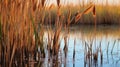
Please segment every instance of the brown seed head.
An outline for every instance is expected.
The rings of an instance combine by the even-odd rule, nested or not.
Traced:
[[[41,4],[42,2],[42,7],[44,7],[45,0],[42,0]]]
[[[57,5],[59,8],[60,4],[60,0],[57,0]]]
[[[93,12],[93,17],[97,16],[96,15],[96,11],[95,6],[94,4],[93,10],[92,14]]]

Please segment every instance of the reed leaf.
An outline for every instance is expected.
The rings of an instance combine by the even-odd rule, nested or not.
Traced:
[[[82,13],[78,13],[76,17],[75,18],[75,22],[77,22],[81,19],[82,15]]]
[[[89,14],[87,13],[93,12],[94,5],[89,6],[83,13],[85,14]]]

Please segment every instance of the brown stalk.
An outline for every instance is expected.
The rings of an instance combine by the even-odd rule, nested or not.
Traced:
[[[71,13],[70,9],[69,8],[68,17],[67,23],[68,21],[67,25],[68,27],[70,23]]]
[[[57,28],[54,34],[53,42],[53,46],[54,54],[57,55],[58,53],[59,47],[60,47],[59,43],[59,39],[62,26],[60,24],[59,28]]]
[[[13,60],[16,49],[17,44],[14,44],[11,57],[9,65],[9,67],[11,67],[13,61],[11,60]]]
[[[48,32],[48,50],[50,50],[51,46],[52,41],[51,43],[51,41],[50,32]]]
[[[5,7],[9,6],[8,5],[8,0],[5,0]]]

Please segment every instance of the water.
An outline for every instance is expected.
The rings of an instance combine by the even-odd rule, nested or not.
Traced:
[[[59,53],[57,59],[54,60],[54,56],[53,58],[52,56],[48,62],[49,56],[48,54],[46,56],[46,60],[44,62],[43,66],[46,67],[54,67],[52,66],[57,67],[119,67],[120,65],[120,38],[119,40],[120,36],[120,30],[119,26],[97,26],[96,30],[94,27],[95,26],[91,26],[87,25],[89,26],[76,26],[70,27],[70,32],[71,33],[67,34],[68,38],[67,43],[68,43],[67,47],[68,45],[68,51],[66,52],[66,56],[65,58],[65,53],[63,49],[64,47],[64,38],[63,38],[65,34],[66,31],[62,30],[61,36],[60,39],[60,46]],[[86,60],[85,60],[87,53],[85,53],[86,48],[85,47],[85,41],[89,47],[91,43],[92,45],[92,51],[93,55],[98,50],[100,49],[100,43],[101,45],[101,49],[102,53],[99,52],[101,51],[98,51],[98,56],[97,63],[94,62],[94,57],[92,54],[92,59],[89,60],[91,61]],[[47,41],[47,33],[48,33],[46,30],[45,37]],[[73,59],[74,49],[75,48],[75,56]],[[102,55],[102,61],[101,58],[101,53]],[[46,53],[48,53],[47,50],[46,49]],[[89,52],[88,48],[87,49]],[[86,63],[84,62],[86,61]],[[75,46],[74,45],[75,43]]]
[[[41,44],[37,46],[37,50],[36,48],[32,51],[28,49],[31,49],[26,47],[16,50],[12,61],[11,64],[12,67],[29,67],[27,66],[32,67],[119,67],[120,65],[120,28],[118,25],[107,26],[105,25],[100,25],[95,28],[94,24],[93,26],[89,25],[80,25],[78,26],[72,26],[69,28],[69,33],[67,33],[68,30],[64,30],[63,28],[60,34],[60,38],[58,39],[60,44],[59,48],[51,49],[48,46],[49,39],[48,37],[48,33],[50,33],[51,40],[51,46],[53,43],[54,33],[55,29],[49,30],[49,26],[47,27],[45,27],[45,33],[43,38],[44,42],[43,41],[44,46],[40,49]],[[3,53],[7,51],[3,51],[1,57],[2,55],[0,62],[0,66],[4,67],[8,67],[9,66],[9,62],[6,61],[9,61],[5,58],[12,58]],[[54,55],[54,50],[57,51],[58,49],[58,53]],[[44,53],[45,50],[45,55]],[[34,36],[33,37],[34,39]]]

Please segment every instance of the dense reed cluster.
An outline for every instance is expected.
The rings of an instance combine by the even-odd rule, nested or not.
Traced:
[[[64,49],[65,57],[67,57],[68,47],[68,42],[69,26],[72,24],[76,24],[77,22],[88,23],[95,23],[95,25],[98,23],[115,23],[113,22],[118,23],[120,22],[120,19],[118,18],[120,13],[112,11],[111,8],[115,8],[109,6],[109,11],[104,9],[106,11],[101,11],[103,8],[94,4],[90,4],[89,7],[86,8],[80,11],[80,9],[78,9],[78,12],[72,10],[70,10],[74,8],[73,6],[69,6],[70,8],[61,5],[60,0],[56,0],[57,4],[57,6],[54,6],[53,4],[49,6],[46,6],[47,1],[45,0],[0,0],[0,67],[26,67],[30,66],[34,67],[34,65],[39,66],[41,66],[41,58],[45,58],[46,56],[46,49],[48,52],[50,57],[49,60],[51,57],[55,57],[55,59],[53,59],[53,63],[57,63],[54,61],[58,60],[58,56],[60,53],[60,38],[62,29],[64,29],[66,31],[64,37],[63,35],[64,41],[64,45],[65,43]],[[90,48],[84,48],[87,50],[86,57],[93,56],[95,61],[96,59],[97,61],[96,57],[97,53],[93,54],[91,48],[92,48],[92,44],[91,43]],[[48,29],[47,27],[48,33],[48,39],[46,40],[44,39],[45,33],[45,25],[47,24],[51,26]],[[73,57],[75,60],[75,44],[77,43],[74,43],[74,47]],[[54,67],[58,67],[58,65],[56,64],[52,66]],[[113,20],[109,21],[109,17],[111,18],[113,18]],[[115,21],[117,20],[112,17],[114,16],[116,17],[118,21]],[[108,17],[105,17],[107,15],[111,15]],[[93,20],[89,21],[91,18],[91,16]],[[96,16],[99,19],[97,20],[96,21]],[[93,14],[91,15],[88,14],[92,13]],[[102,50],[101,52],[101,57],[102,55]],[[92,55],[87,55],[87,54],[91,54]],[[96,11],[96,9],[98,10],[100,11]],[[76,10],[78,8],[77,6]],[[105,14],[105,15],[102,14],[106,13]],[[47,44],[47,46],[44,45]],[[103,16],[103,19],[100,18],[102,18]]]
[[[23,64],[25,67],[24,61],[30,61],[29,57],[31,56],[35,61],[38,52],[38,48],[40,45],[40,56],[43,57],[44,57],[45,53],[44,54],[43,43],[43,39],[44,31],[42,25],[44,24],[42,24],[44,17],[44,13],[45,9],[43,8],[42,8],[45,2],[42,1],[42,5],[36,0],[16,0],[18,1],[10,0],[1,0],[0,5],[0,23],[1,34],[0,35],[1,37],[0,42],[1,40],[0,47],[0,58],[1,66],[8,67],[9,65],[9,67],[18,65],[22,66]]]
[[[75,14],[79,13],[79,16],[78,17],[82,15],[81,13],[87,9],[85,8],[90,8],[91,7],[95,10],[92,14],[92,12],[86,15],[84,15],[80,18],[82,19],[77,21],[79,22],[77,24],[81,25],[82,24],[94,25],[94,18],[92,17],[94,13],[95,14],[97,19],[96,20],[97,23],[95,24],[100,25],[105,25],[103,24],[109,25],[116,24],[120,24],[120,19],[119,21],[120,14],[119,10],[120,10],[119,6],[105,5],[98,5],[96,4],[94,9],[93,5],[92,7],[91,4],[86,5],[82,6],[76,5],[75,6],[69,5],[65,6],[61,6],[61,10],[65,17],[64,21],[66,21],[62,23],[66,23],[68,21],[68,17],[67,19],[69,11],[67,10],[70,10],[71,15],[70,19],[72,19],[75,15]],[[55,5],[54,8],[49,11],[53,17],[51,19],[53,25],[55,22],[54,20],[56,16],[55,12],[57,12],[57,9]],[[76,25],[75,20],[72,20],[70,24]],[[47,21],[47,16],[46,19]]]

